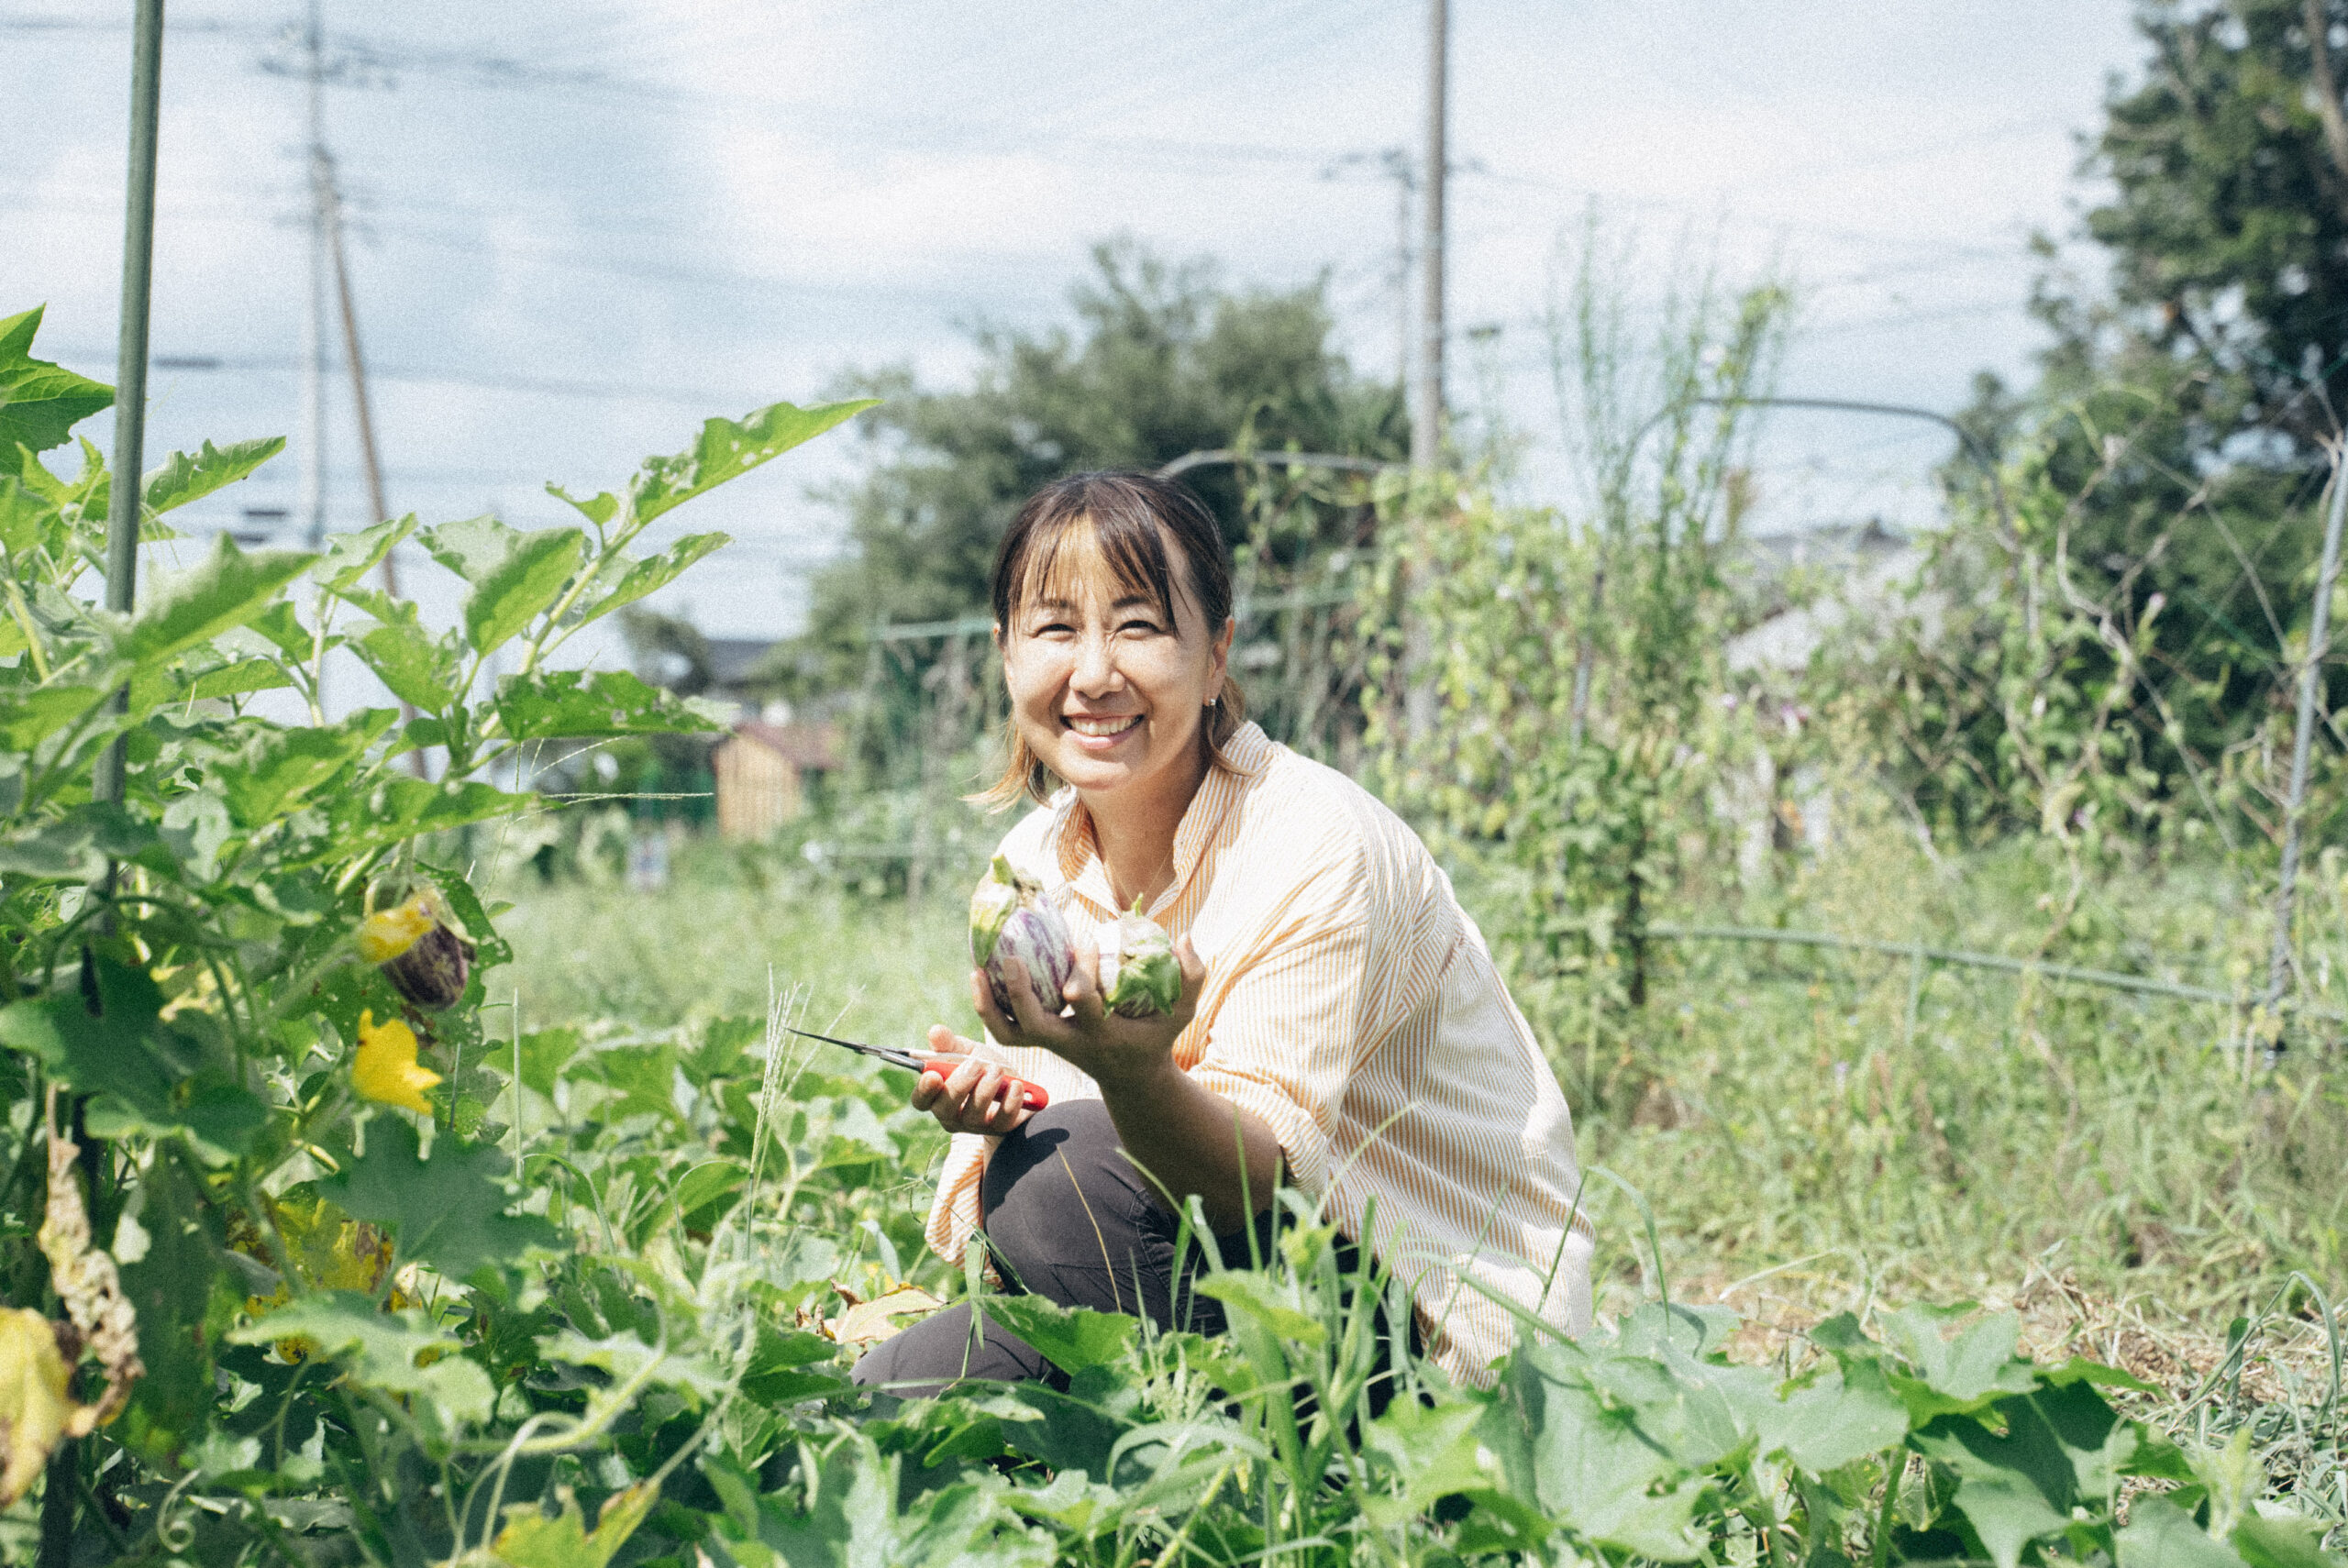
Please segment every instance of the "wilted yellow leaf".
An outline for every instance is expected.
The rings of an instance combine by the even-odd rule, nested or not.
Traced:
[[[61,1437],[84,1435],[94,1423],[94,1412],[73,1403],[68,1393],[68,1370],[47,1319],[28,1309],[0,1309],[0,1507],[17,1501],[39,1475]]]
[[[908,1314],[934,1312],[945,1304],[925,1291],[908,1286],[903,1286],[869,1301],[853,1301],[843,1315],[825,1326],[832,1338],[843,1344],[857,1344],[887,1339],[898,1331],[892,1320]]]

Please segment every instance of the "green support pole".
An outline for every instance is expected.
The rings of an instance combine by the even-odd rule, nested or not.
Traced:
[[[141,523],[143,459],[163,12],[162,0],[138,0],[135,31],[124,260],[105,580],[105,606],[111,611],[127,614],[135,605],[137,555]],[[94,793],[98,800],[120,801],[124,787],[124,745],[119,738],[101,756],[94,779]],[[127,704],[127,691],[116,700]]]
[[[135,603],[135,579],[143,499],[143,454],[163,13],[163,0],[138,0],[135,20],[124,261],[105,599],[109,611],[128,614]],[[46,1467],[37,1568],[67,1568],[72,1560],[76,1507],[82,1488],[80,1440],[61,1441]],[[117,737],[101,755],[93,778],[93,793],[100,801],[121,801],[125,783],[125,743]],[[127,710],[127,690],[115,698],[118,712]],[[105,879],[110,890],[115,872],[110,863]]]
[[[2278,1028],[2279,1006],[2292,973],[2292,927],[2296,878],[2299,863],[2311,741],[2325,659],[2330,651],[2330,605],[2341,566],[2343,511],[2348,509],[2348,447],[2334,450],[2325,534],[2311,615],[2308,649],[2299,668],[2295,732],[2286,812],[2286,830],[2279,869],[2266,1002],[2269,1027]],[[2266,1052],[2270,1066],[2283,1049],[2279,1032],[2271,1039]]]

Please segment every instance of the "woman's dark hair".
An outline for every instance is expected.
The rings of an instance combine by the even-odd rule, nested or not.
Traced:
[[[1167,546],[1169,537],[1188,566],[1191,594],[1211,638],[1232,618],[1232,572],[1228,548],[1213,515],[1188,489],[1153,475],[1130,470],[1071,474],[1044,488],[1024,504],[1002,536],[992,574],[991,608],[998,636],[1009,636],[1013,614],[1024,599],[1053,583],[1062,551],[1079,525],[1086,526],[1122,591],[1150,599],[1171,625],[1176,624],[1177,573]],[[1051,775],[1019,734],[1014,718],[1007,725],[1009,756],[1004,774],[980,797],[999,809],[1026,796],[1040,803],[1049,799]],[[1236,682],[1226,673],[1218,701],[1202,720],[1202,741],[1211,766],[1233,770],[1222,748],[1245,721],[1244,699]]]

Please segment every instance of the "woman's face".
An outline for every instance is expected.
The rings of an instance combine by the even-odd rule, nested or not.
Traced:
[[[1200,732],[1207,704],[1222,691],[1232,628],[1208,629],[1191,591],[1189,566],[1170,536],[1164,541],[1176,588],[1171,619],[1151,596],[1118,581],[1090,527],[1079,526],[1063,542],[1049,581],[1029,592],[998,633],[1015,725],[1037,759],[1094,803],[1164,806],[1178,817],[1204,772]]]

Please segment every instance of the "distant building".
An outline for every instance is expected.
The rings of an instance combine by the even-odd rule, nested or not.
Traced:
[[[777,646],[774,640],[766,638],[708,637],[706,641],[708,686],[704,695],[737,701],[747,712],[759,705],[753,693],[759,668]]]
[[[1742,678],[1735,699],[1753,701],[1774,719],[1761,727],[1765,737],[1774,729],[1789,739],[1799,734],[1809,715],[1795,701],[1812,662],[1828,644],[1880,645],[1903,628],[1927,640],[1936,635],[1944,607],[1940,593],[1917,588],[1928,555],[1924,546],[1870,519],[1863,524],[1822,525],[1795,533],[1742,540],[1742,564],[1753,585],[1774,607],[1726,643],[1723,652],[1730,675]],[[1833,791],[1814,762],[1782,769],[1766,739],[1713,800],[1714,810],[1739,825],[1739,873],[1749,885],[1765,876],[1771,849],[1822,851],[1833,839]],[[1798,602],[1786,597],[1789,585],[1807,577],[1806,591]]]
[[[1862,525],[1825,525],[1798,533],[1759,536],[1743,542],[1748,569],[1765,583],[1778,583],[1802,570],[1823,580],[1805,603],[1783,604],[1727,642],[1727,666],[1733,674],[1769,673],[1800,676],[1832,635],[1843,631],[1879,638],[1902,618],[1914,618],[1929,628],[1937,624],[1938,601],[1911,593],[1927,555],[1922,547],[1872,519]]]
[[[838,734],[833,725],[747,720],[733,726],[732,733],[711,750],[711,764],[715,782],[716,822],[722,834],[730,839],[764,840],[805,810],[808,786],[816,777],[838,767]]]

